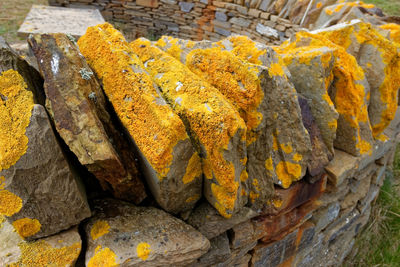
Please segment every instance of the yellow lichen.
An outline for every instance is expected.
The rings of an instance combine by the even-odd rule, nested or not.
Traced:
[[[245,168],[241,173],[240,177],[240,181],[242,182],[246,182],[248,178],[248,173]]]
[[[95,222],[91,229],[91,236],[93,240],[95,240],[108,233],[109,233],[110,226],[107,221],[99,220]]]
[[[71,245],[59,248],[54,248],[44,240],[40,240],[33,243],[21,242],[19,245],[21,251],[21,255],[19,261],[15,263],[10,264],[9,267],[36,266],[34,267],[45,266],[60,267],[71,266],[75,263],[80,253],[81,249],[81,244],[78,242]],[[95,266],[97,267],[101,265]]]
[[[200,198],[200,195],[199,194],[195,194],[195,195],[190,197],[185,200],[186,203],[190,203],[196,201]]]
[[[301,161],[303,157],[301,154],[297,153],[293,156],[293,160],[297,162]]]
[[[0,176],[0,190],[4,189],[5,187],[5,177],[4,176]]]
[[[317,10],[318,9],[322,7],[323,5],[323,3],[322,2],[318,2],[316,5]]]
[[[272,204],[273,204],[275,208],[280,208],[283,204],[283,200],[281,199],[274,199],[272,200]]]
[[[389,30],[390,32],[390,38],[395,42],[399,44],[400,44],[400,25],[398,24],[393,23],[389,23],[387,24],[381,25],[380,28],[385,30]]]
[[[273,171],[274,169],[272,157],[270,156],[265,162],[265,168],[269,171]]]
[[[212,192],[218,203],[222,215],[229,218],[234,209],[239,187],[239,177],[235,177],[234,165],[224,158],[223,151],[227,150],[231,137],[239,134],[242,138],[246,136],[246,127],[243,121],[230,103],[214,88],[194,74],[184,65],[171,56],[152,45],[148,40],[139,39],[131,43],[131,47],[141,60],[146,65],[146,69],[150,74],[155,82],[162,89],[164,97],[171,103],[177,113],[187,121],[190,126],[190,131],[197,139],[206,152],[206,154],[203,160],[204,166],[204,172],[207,178],[214,177],[218,184],[212,184]]]
[[[246,36],[231,36],[230,38],[229,36],[229,41],[233,43],[233,48],[231,51],[233,54],[237,56],[243,60],[247,61],[250,63],[258,65],[262,65],[260,58],[262,56],[266,53],[266,50],[256,48],[256,43],[250,39]],[[222,42],[221,41],[216,44],[223,47],[224,46]]]
[[[281,161],[277,164],[276,169],[276,173],[279,180],[280,181],[283,188],[288,188],[293,181],[298,181],[301,177],[301,165],[294,163]]]
[[[8,190],[0,190],[0,215],[11,216],[19,212],[21,209],[23,205],[22,199]]]
[[[107,247],[103,249],[102,249],[100,245],[96,247],[94,256],[90,259],[87,266],[90,267],[116,267],[120,265],[117,262],[117,256],[111,249]]]
[[[86,34],[81,37],[78,42],[80,50],[103,83],[104,91],[112,104],[118,116],[140,150],[152,166],[159,174],[160,180],[168,174],[173,157],[173,149],[178,142],[188,138],[183,124],[179,117],[175,115],[169,106],[159,97],[151,79],[146,73],[142,72],[144,66],[133,52],[120,32],[114,29],[109,23],[88,28]]]
[[[12,70],[8,70],[0,74],[0,171],[7,169],[14,165],[26,152],[28,148],[28,138],[25,134],[30,122],[31,113],[34,105],[33,96],[32,92],[26,90],[27,86],[22,76],[16,71]]]
[[[196,178],[202,177],[201,176],[202,172],[202,168],[200,162],[202,161],[201,160],[197,152],[195,152],[190,159],[186,168],[185,174],[182,179],[183,183],[186,184],[190,183]]]
[[[280,146],[281,150],[287,154],[289,154],[293,152],[292,144],[290,143],[286,143],[288,144],[281,144]]]
[[[152,250],[151,251],[151,247],[148,243],[142,242],[138,244],[136,248],[137,255],[141,260],[146,261],[149,256]]]
[[[39,232],[41,228],[41,226],[40,222],[36,219],[26,218],[15,220],[12,224],[15,229],[22,238],[24,238],[32,236]]]

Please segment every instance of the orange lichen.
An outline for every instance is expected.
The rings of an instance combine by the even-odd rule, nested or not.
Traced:
[[[290,143],[286,144],[280,144],[280,146],[281,150],[287,154],[289,154],[293,152],[292,144]]]
[[[21,209],[23,205],[22,199],[13,193],[8,191],[9,190],[4,190],[0,189],[0,215],[11,216],[19,212]]]
[[[40,222],[36,219],[26,218],[15,220],[12,224],[15,229],[22,238],[24,238],[32,236],[39,232],[41,228],[41,226]]]
[[[4,189],[5,187],[5,177],[4,176],[0,176],[0,190]]]
[[[248,173],[245,168],[241,173],[240,177],[240,181],[242,182],[246,182],[248,178]]]
[[[185,174],[182,179],[183,183],[186,184],[190,183],[191,182],[196,178],[201,177],[202,173],[202,169],[201,164],[200,165],[201,160],[197,152],[195,152],[190,159],[186,168],[186,170]]]
[[[248,146],[259,137],[251,132],[258,127],[264,117],[257,110],[264,96],[261,88],[260,81],[257,75],[257,69],[253,66],[242,61],[227,51],[221,51],[218,47],[206,49],[196,49],[190,52],[186,58],[186,65],[191,71],[199,76],[219,90],[237,109],[245,122],[248,130],[246,140]]]
[[[117,262],[117,256],[110,248],[106,247],[103,250],[100,245],[96,247],[94,256],[90,259],[87,266],[90,267],[116,267],[120,265]]]
[[[86,33],[79,39],[78,44],[82,53],[103,83],[104,90],[119,117],[141,151],[152,166],[159,174],[161,180],[168,174],[173,157],[173,149],[178,142],[188,138],[183,124],[179,117],[175,115],[171,109],[161,98],[154,87],[151,79],[143,70],[144,66],[133,52],[120,32],[116,31],[109,23],[93,27],[89,27]]]
[[[280,181],[283,188],[288,188],[293,181],[298,181],[301,177],[301,165],[294,163],[281,161],[277,164],[276,169],[276,173],[279,180]]]
[[[265,162],[265,168],[269,171],[273,171],[274,169],[272,157],[270,156]]]
[[[95,222],[91,229],[91,236],[93,240],[95,240],[108,233],[109,233],[110,226],[107,221],[99,220]]]
[[[148,243],[142,242],[138,244],[136,248],[137,255],[141,260],[146,261],[149,256],[152,250],[151,251],[151,247]]]
[[[33,96],[32,92],[26,90],[27,86],[22,76],[16,71],[12,70],[8,70],[0,74],[0,171],[7,169],[14,165],[26,152],[28,148],[28,138],[25,134],[30,122],[31,113],[34,105]]]
[[[301,154],[297,153],[293,156],[293,160],[297,162],[301,161],[303,157]]]
[[[283,76],[285,75],[282,64],[278,63],[272,63],[270,67],[268,69],[270,77],[277,76]]]
[[[81,244],[78,242],[71,245],[59,248],[54,248],[44,240],[40,240],[32,243],[23,242],[19,244],[21,255],[19,261],[15,263],[10,264],[9,267],[34,266],[49,266],[58,267],[73,266],[77,259],[80,253],[81,249]]]
[[[239,187],[239,177],[235,177],[235,166],[224,158],[223,151],[228,149],[229,143],[232,137],[238,134],[244,139],[246,132],[246,127],[243,121],[230,103],[214,88],[194,74],[184,65],[171,56],[152,45],[149,40],[139,39],[131,43],[132,49],[139,57],[145,65],[147,70],[153,78],[154,82],[162,89],[164,96],[174,109],[189,125],[189,130],[205,151],[205,156],[203,162],[205,167],[204,172],[207,178],[213,177],[218,184],[212,184],[212,192],[218,203],[214,206],[218,206],[222,215],[226,217],[230,217],[233,211]]]
[[[380,28],[385,30],[389,30],[390,32],[390,38],[395,42],[399,44],[400,44],[400,25],[398,24],[393,23],[389,23],[387,24],[381,25]]]
[[[327,31],[319,34],[332,42],[348,50],[354,35],[359,44],[366,44],[374,46],[381,54],[382,61],[385,65],[384,76],[384,80],[379,89],[381,100],[384,106],[381,112],[381,118],[379,122],[372,121],[372,131],[375,138],[384,131],[393,119],[397,108],[397,95],[400,82],[400,56],[398,50],[398,48],[385,38],[369,24],[360,22],[355,26],[349,26],[341,28],[337,30]]]
[[[186,203],[190,203],[196,201],[200,199],[200,195],[199,194],[195,194],[195,195],[190,197],[185,200]]]
[[[250,63],[258,65],[262,65],[260,58],[262,56],[266,53],[266,50],[256,48],[256,43],[250,39],[246,36],[232,36],[227,39],[233,44],[233,48],[231,51],[233,54],[237,56],[243,60],[247,61]],[[224,47],[223,42],[221,41],[216,43],[218,44],[217,45]]]
[[[318,9],[322,7],[323,5],[323,3],[322,2],[318,2],[316,5],[316,9],[317,7]]]
[[[274,199],[272,200],[272,204],[273,204],[275,208],[280,208],[283,204],[283,200],[281,199]]]

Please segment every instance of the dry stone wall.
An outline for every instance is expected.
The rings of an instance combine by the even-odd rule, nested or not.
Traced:
[[[400,110],[398,106],[400,44],[391,42],[372,25],[358,20],[313,32],[300,32],[279,46],[267,46],[245,36],[231,36],[218,41],[191,41],[165,35],[155,43],[142,37],[129,43],[121,33],[108,23],[91,27],[77,42],[70,36],[59,34],[32,35],[27,39],[37,64],[37,69],[26,63],[3,40],[0,55],[0,254],[1,266],[264,266],[339,266],[354,246],[355,240],[369,220],[371,207],[393,162],[396,145],[400,140]]]

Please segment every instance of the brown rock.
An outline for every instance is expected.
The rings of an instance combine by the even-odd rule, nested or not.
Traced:
[[[76,156],[81,164],[94,174],[101,183],[104,189],[111,189],[115,197],[130,201],[139,204],[146,196],[145,188],[139,177],[139,173],[135,161],[135,157],[129,149],[129,145],[123,140],[113,125],[106,109],[106,99],[92,71],[80,53],[76,45],[64,34],[34,35],[29,38],[30,45],[37,59],[39,68],[44,78],[44,86],[47,99],[47,106],[58,132],[70,149]],[[119,148],[126,149],[121,154]]]
[[[329,176],[329,181],[335,186],[340,186],[344,180],[352,176],[356,171],[358,167],[359,159],[345,152],[339,150],[335,150],[335,157],[325,168]]]
[[[167,265],[178,266],[187,266],[208,251],[210,244],[208,240],[198,232],[190,226],[161,210],[151,207],[136,207],[130,204],[109,199],[95,202],[96,215],[87,222],[85,228],[88,245],[86,255],[86,264],[90,266],[97,266],[102,263],[106,262],[111,266],[115,265],[132,266],[163,266]]]
[[[231,255],[231,251],[229,245],[229,239],[226,232],[210,240],[211,247],[210,247],[209,251],[198,259],[196,263],[192,264],[191,267],[200,267],[204,266],[205,267],[214,265],[218,263],[226,261]]]

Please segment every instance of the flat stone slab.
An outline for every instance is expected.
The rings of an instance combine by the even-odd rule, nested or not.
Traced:
[[[87,9],[67,8],[38,5],[33,5],[30,11],[18,31],[18,35],[21,37],[26,37],[30,34],[39,33],[39,34],[52,33],[61,33],[70,34],[75,37],[79,37],[83,35],[88,27],[104,23],[105,21],[100,12],[96,9]]]

